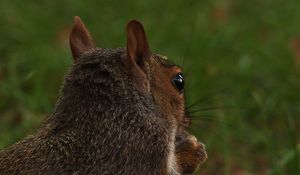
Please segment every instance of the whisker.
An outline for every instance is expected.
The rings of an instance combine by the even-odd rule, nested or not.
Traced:
[[[225,93],[227,90],[227,88],[222,88],[222,89],[206,93],[205,92],[205,96],[202,97],[191,104],[187,105],[187,108],[190,108],[198,105],[202,103],[213,101],[225,101],[221,98],[224,98],[221,96],[226,94]]]
[[[188,116],[192,118],[191,119],[205,118],[209,118],[207,117],[212,118],[220,118],[220,116],[216,114],[203,114],[199,115],[190,115]]]
[[[230,122],[225,120],[226,121],[219,119],[207,117],[200,117],[198,118],[192,118],[192,122],[190,123],[193,123],[193,121],[201,121],[203,123],[207,122],[211,122],[215,124],[218,124],[223,126],[227,126],[233,128],[235,127],[235,125],[231,123]]]
[[[207,106],[209,107],[205,107],[193,110],[188,110],[187,113],[190,114],[191,114],[203,111],[219,110],[224,109],[235,109],[240,107],[234,106]]]
[[[218,128],[218,126],[209,125],[205,125],[205,122],[199,123],[193,123],[192,121],[190,128],[186,130],[198,138],[200,135],[203,140],[205,144],[205,138],[211,137],[214,135],[218,137],[223,138],[224,137],[224,133],[224,129]],[[232,123],[228,128],[228,125],[218,125],[221,127],[225,127],[228,129],[234,129],[238,131],[242,128],[239,127],[239,125]],[[246,138],[248,137],[239,137],[234,139],[239,142],[244,142],[242,143],[246,144],[251,142]],[[225,137],[229,137],[227,136],[225,136]]]
[[[182,69],[183,68],[185,63],[185,61],[187,57],[187,56],[189,53],[191,42],[191,37],[188,42],[188,44],[184,54],[183,60],[181,64]]]
[[[202,125],[198,123],[199,124],[193,123],[190,124],[192,125],[188,128],[193,129],[193,125],[194,126],[201,129],[206,129],[210,128],[209,125]]]
[[[191,31],[189,32],[190,36],[188,37],[187,46],[185,50],[185,51],[182,63],[181,65],[182,69],[184,69],[185,61],[190,51],[190,47],[192,43],[193,38],[192,36],[196,29],[196,25],[194,23],[194,26],[190,29]]]
[[[221,134],[218,134],[215,129],[214,131],[212,127],[211,127],[200,125],[195,124],[191,124],[191,126],[188,130],[188,132],[189,132],[195,136],[196,136],[199,141],[206,143],[206,141],[209,139],[205,139],[209,136],[207,133],[216,135],[220,135],[220,137],[222,137]],[[203,132],[200,131],[203,130]],[[208,131],[210,132],[207,132]]]
[[[197,137],[197,141],[198,140],[201,142],[206,143],[207,141],[207,140],[202,133],[203,132],[199,132],[198,126],[193,126],[198,128],[192,128],[192,127],[187,129],[188,132]],[[205,129],[203,128],[202,128],[200,129]]]
[[[189,77],[190,77],[191,74],[193,69],[193,65],[189,66],[189,68],[186,72],[186,69],[185,71],[183,67],[183,73],[186,78]]]
[[[210,102],[215,100],[214,97],[209,97],[211,98],[207,97],[203,97],[199,99],[191,104],[187,105],[186,108],[189,109],[198,105],[202,103],[202,104]]]
[[[226,124],[226,123],[229,124],[230,124],[228,120],[220,118],[219,116],[213,115],[206,115],[204,116],[192,116],[191,119],[193,121],[202,121],[206,120],[218,122]]]

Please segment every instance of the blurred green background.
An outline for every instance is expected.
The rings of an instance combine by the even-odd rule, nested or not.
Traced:
[[[116,47],[125,45],[125,28],[127,21],[133,18],[141,20],[147,32],[151,49],[155,52],[165,55],[174,62],[183,67],[187,81],[186,92],[187,104],[193,112],[193,124],[191,130],[207,147],[209,158],[196,174],[211,175],[300,175],[299,149],[300,145],[300,0],[256,0],[250,1],[242,0],[162,1],[158,0],[146,1],[115,1],[105,0],[101,1],[59,0],[0,0],[0,144],[1,149],[36,131],[42,121],[53,109],[64,75],[72,64],[72,60],[68,43],[68,38],[74,16],[79,14],[101,47]]]

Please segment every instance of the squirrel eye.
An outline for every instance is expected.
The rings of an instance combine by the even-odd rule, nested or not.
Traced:
[[[180,74],[175,75],[172,79],[173,84],[179,92],[182,92],[184,87],[184,79],[182,73],[178,73]]]

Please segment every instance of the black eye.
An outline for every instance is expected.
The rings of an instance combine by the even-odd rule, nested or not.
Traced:
[[[182,74],[180,73],[176,75],[172,78],[172,81],[174,85],[179,92],[183,92],[184,84],[184,79]]]

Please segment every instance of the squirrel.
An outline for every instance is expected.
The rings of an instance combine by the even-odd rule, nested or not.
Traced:
[[[126,48],[101,48],[97,47],[90,33],[80,18],[76,15],[70,37],[70,46],[74,61],[70,71],[65,77],[58,100],[55,106],[53,113],[46,118],[41,128],[35,133],[12,145],[0,151],[0,174],[39,174],[43,175],[52,174],[77,174],[122,175],[177,175],[189,173],[193,173],[207,158],[205,146],[192,135],[186,131],[191,121],[185,111],[184,90],[184,79],[181,68],[171,63],[164,56],[150,52],[144,28],[141,23],[135,20],[129,21],[126,28],[127,38]]]

